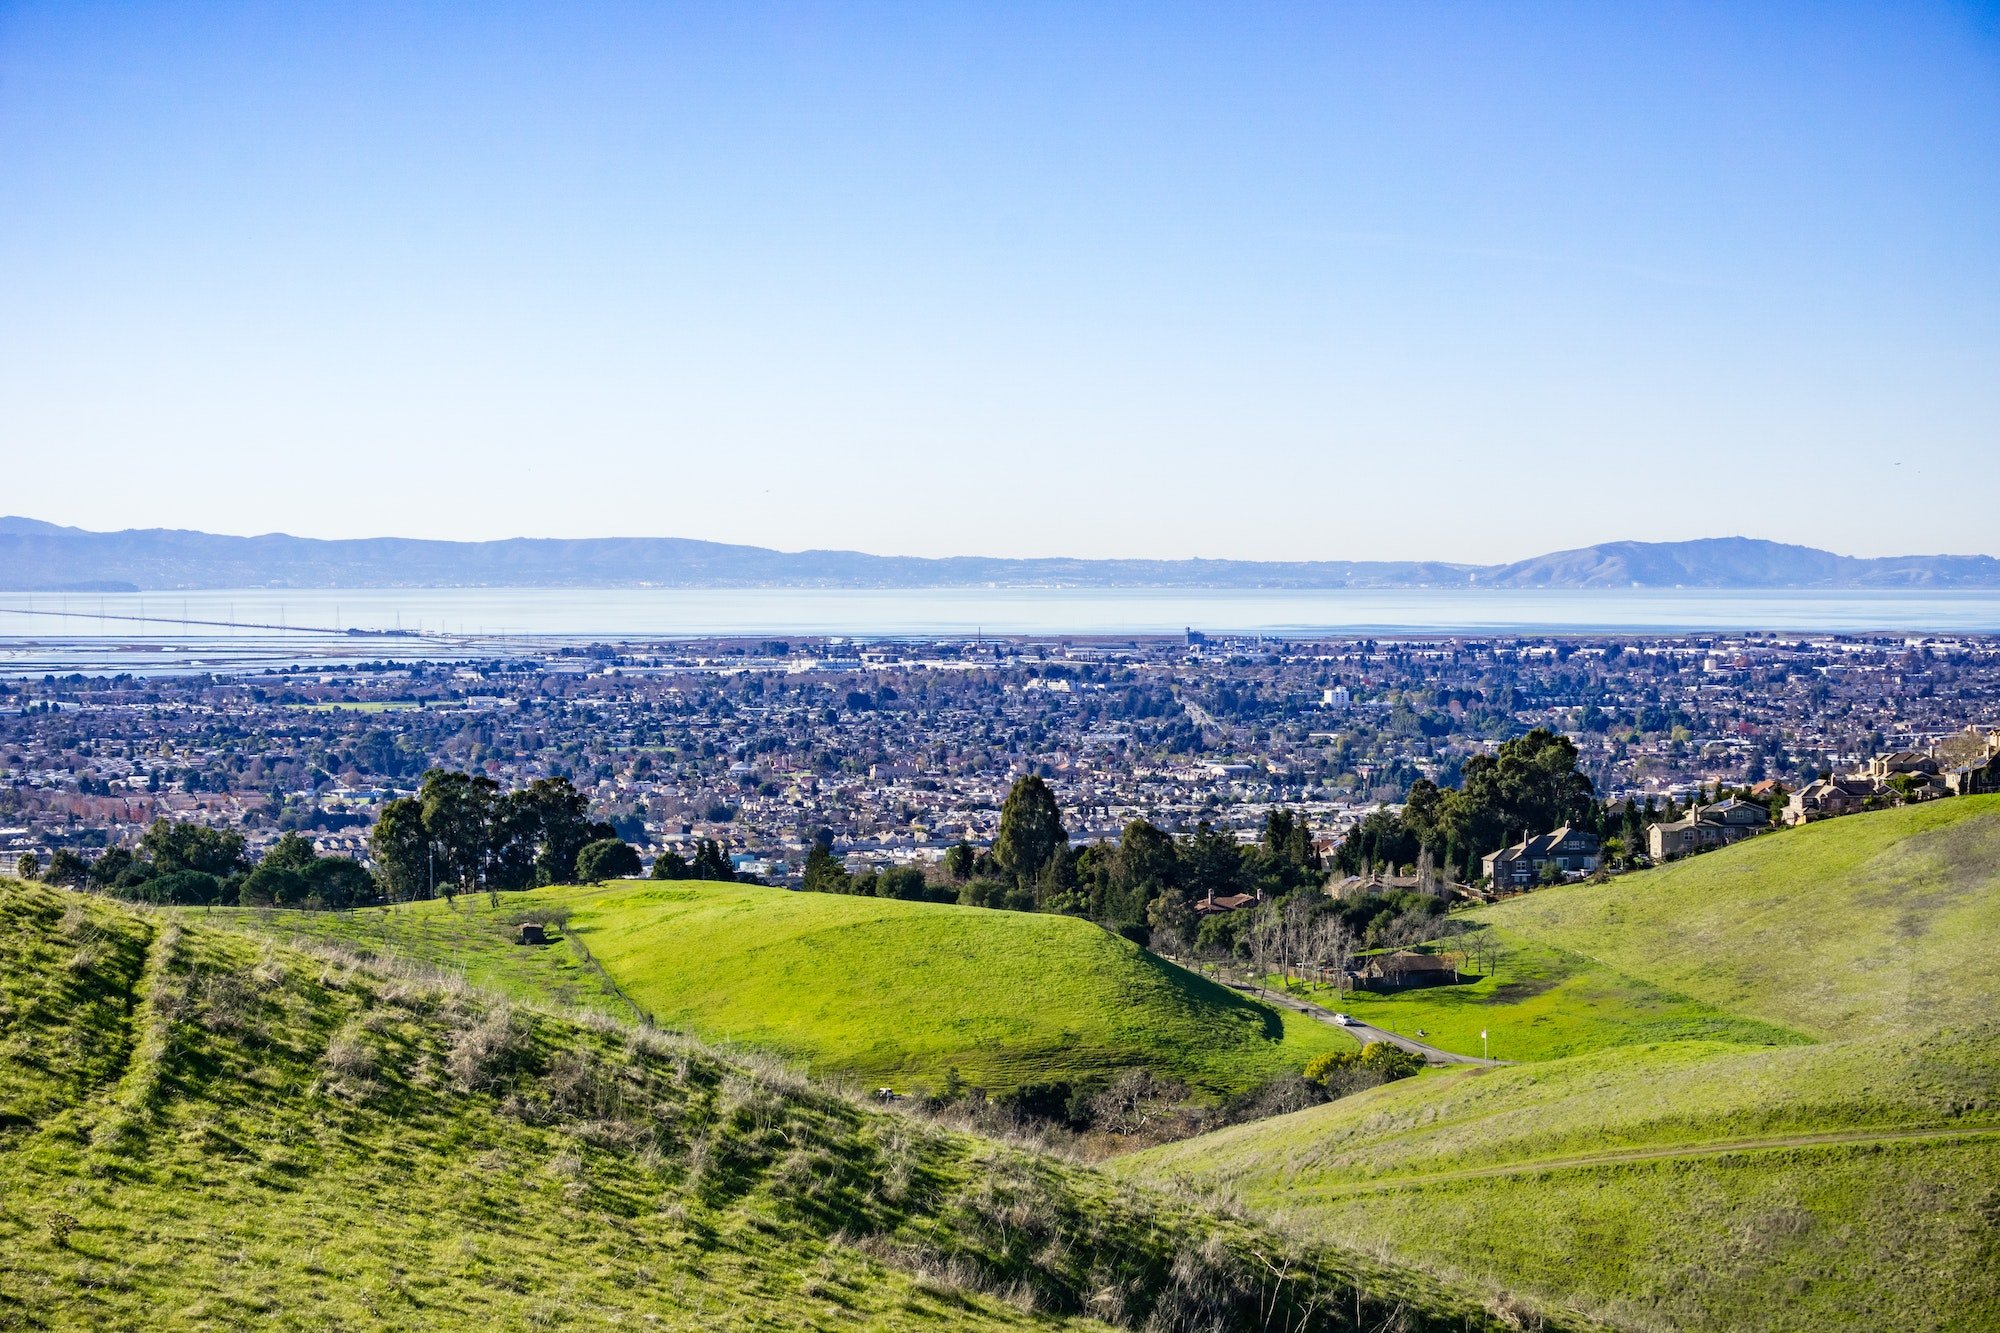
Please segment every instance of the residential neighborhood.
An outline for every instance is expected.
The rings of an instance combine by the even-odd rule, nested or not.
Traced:
[[[851,868],[930,865],[957,841],[990,844],[1007,787],[1024,772],[1044,776],[1058,796],[1075,842],[1113,837],[1133,817],[1181,830],[1205,820],[1249,841],[1274,806],[1300,811],[1325,850],[1369,811],[1398,803],[1419,777],[1450,786],[1467,760],[1534,726],[1568,736],[1601,799],[1691,802],[1717,787],[1784,786],[1786,822],[1825,818],[1884,801],[1996,789],[1996,753],[1952,738],[2000,720],[2000,646],[1987,639],[1883,636],[1281,640],[1190,635],[1173,639],[631,643],[571,645],[480,661],[309,663],[242,674],[45,676],[0,683],[0,862],[67,847],[88,860],[162,817],[242,830],[253,853],[290,829],[307,833],[322,853],[365,857],[373,814],[434,766],[467,769],[513,787],[547,775],[565,775],[645,858],[715,840],[743,873],[790,883],[822,829]],[[1481,867],[1495,881],[1522,886],[1593,870],[1599,852],[1582,832],[1530,829]],[[1659,859],[1717,846],[1762,827],[1752,805],[1722,802],[1651,827],[1645,852]]]

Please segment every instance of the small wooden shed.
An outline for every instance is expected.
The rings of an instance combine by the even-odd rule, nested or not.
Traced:
[[[541,945],[547,942],[543,925],[539,922],[528,921],[520,923],[517,928],[518,934],[518,943],[525,945]]]

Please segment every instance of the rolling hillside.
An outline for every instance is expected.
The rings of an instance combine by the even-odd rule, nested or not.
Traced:
[[[1941,801],[1787,830],[1597,887],[1583,885],[1532,894],[1483,910],[1482,917],[1504,930],[1581,954],[1727,1011],[1828,1039],[1937,1028],[1989,1019],[2000,993],[2000,795]]]
[[[241,536],[162,528],[96,532],[19,517],[0,517],[0,588],[105,591],[178,588],[287,587],[784,587],[917,588],[1015,586],[1234,588],[1632,588],[1883,588],[2000,586],[2000,561],[1985,555],[1916,555],[1860,559],[1795,545],[1738,537],[1675,542],[1611,542],[1487,567],[1434,561],[1008,558],[964,556],[924,558],[834,550],[793,551],[665,537],[533,538],[464,542],[383,537],[329,540],[275,533]]]
[[[1477,913],[1514,940],[1517,956],[1569,959],[1570,975],[1624,978],[1623,989],[1596,990],[1565,1029],[1604,1039],[1585,1053],[1493,1070],[1456,1070],[1138,1154],[1113,1168],[1139,1179],[1173,1175],[1230,1189],[1313,1234],[1362,1242],[1465,1283],[1490,1283],[1576,1303],[1614,1324],[1635,1329],[1994,1328],[2000,1321],[2000,979],[1990,954],[2000,911],[2000,798],[1973,798],[1813,825],[1619,880],[1536,893]],[[1772,1036],[1633,1043],[1632,1014],[1666,995]],[[1484,1008],[1495,1026],[1532,1030],[1557,986],[1494,989],[1473,1002],[1417,999],[1404,1016]],[[1466,1024],[1433,1033],[1463,1043]]]
[[[1239,1092],[1302,1067],[1312,1054],[1352,1043],[1337,1030],[1277,1011],[1167,963],[1092,924],[1071,918],[723,884],[637,882],[506,896],[496,910],[479,898],[335,916],[290,912],[245,920],[277,934],[312,934],[460,968],[474,981],[526,997],[541,993],[628,1017],[620,992],[662,1026],[783,1055],[819,1074],[905,1090],[935,1088],[954,1070],[970,1085],[997,1092],[1028,1084],[1087,1082],[1143,1067],[1213,1097]],[[604,970],[595,975],[566,949],[524,949],[507,942],[513,921],[536,913],[567,918],[567,931]]]
[[[235,931],[6,880],[0,888],[0,1185],[0,1325],[28,1328],[560,1328],[635,1324],[666,1329],[1034,1329],[1235,1327],[1493,1329],[1518,1325],[1432,1281],[1344,1251],[1300,1246],[1182,1199],[1115,1184],[1097,1173],[868,1108],[786,1076],[632,1026],[521,1007],[405,967],[377,968],[341,951],[299,952]]]

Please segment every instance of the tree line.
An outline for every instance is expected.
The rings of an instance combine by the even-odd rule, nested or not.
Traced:
[[[147,829],[136,848],[113,847],[92,863],[66,848],[55,851],[45,868],[32,856],[23,857],[17,873],[66,887],[96,891],[125,900],[167,905],[232,905],[343,908],[374,900],[378,890],[368,869],[352,858],[319,855],[309,840],[295,832],[284,833],[261,858],[251,862],[241,833],[158,818]]]
[[[1083,916],[1144,942],[1157,929],[1192,931],[1194,924],[1193,900],[1247,894],[1263,900],[1322,885],[1325,873],[1308,821],[1288,809],[1271,810],[1259,840],[1246,845],[1204,820],[1178,836],[1142,818],[1127,823],[1118,840],[1073,846],[1058,804],[1045,779],[1031,774],[1016,780],[1004,803],[993,847],[982,851],[962,841],[946,851],[940,879],[911,867],[851,875],[833,853],[831,835],[822,829],[807,856],[802,887],[809,891],[857,894]]]
[[[251,860],[242,833],[185,822],[155,820],[134,848],[114,847],[92,863],[67,848],[55,851],[45,867],[31,854],[18,867],[23,877],[158,904],[273,906],[340,909],[357,905],[640,875],[640,854],[607,823],[590,819],[587,800],[566,777],[541,779],[507,793],[489,778],[439,768],[424,772],[417,795],[387,802],[369,837],[373,871],[352,858],[319,855],[308,838],[288,831],[259,859]],[[734,878],[727,858],[714,843],[703,843],[692,862],[669,851],[654,867],[655,878]]]
[[[1401,812],[1377,811],[1367,815],[1346,837],[1331,859],[1344,875],[1362,875],[1428,863],[1464,882],[1477,879],[1485,855],[1568,824],[1600,837],[1607,860],[1622,860],[1641,853],[1649,824],[1677,819],[1688,809],[1733,795],[1750,800],[1748,789],[1733,793],[1719,782],[1712,793],[1697,792],[1683,808],[1670,797],[1618,803],[1598,801],[1591,780],[1577,769],[1578,750],[1567,737],[1540,728],[1498,746],[1495,754],[1474,756],[1465,763],[1459,787],[1444,789],[1426,778],[1414,782]],[[1780,786],[1767,799],[1774,820],[1781,813],[1787,792]]]

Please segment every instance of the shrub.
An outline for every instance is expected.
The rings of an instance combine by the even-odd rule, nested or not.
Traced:
[[[584,846],[578,854],[576,868],[577,879],[585,883],[598,883],[615,878],[630,878],[640,876],[641,864],[637,851],[616,837],[594,841]]]
[[[46,1230],[52,1244],[58,1248],[67,1248],[70,1237],[79,1224],[75,1217],[65,1212],[57,1211],[49,1215],[45,1221]]]
[[[1387,1042],[1376,1042],[1365,1047],[1359,1059],[1360,1067],[1380,1075],[1384,1081],[1391,1081],[1415,1075],[1424,1067],[1424,1059],[1419,1055]]]
[[[469,1092],[495,1087],[526,1067],[533,1049],[531,1035],[509,1010],[496,1008],[473,1026],[461,1030],[453,1038],[446,1065],[453,1078]]]
[[[376,1071],[377,1061],[374,1053],[361,1039],[357,1031],[344,1030],[331,1039],[323,1058],[323,1064],[329,1072],[337,1077],[358,1082],[370,1079]]]
[[[1301,1074],[1306,1081],[1325,1087],[1337,1076],[1352,1071],[1360,1061],[1360,1054],[1353,1051],[1338,1050],[1322,1052],[1309,1060]]]

